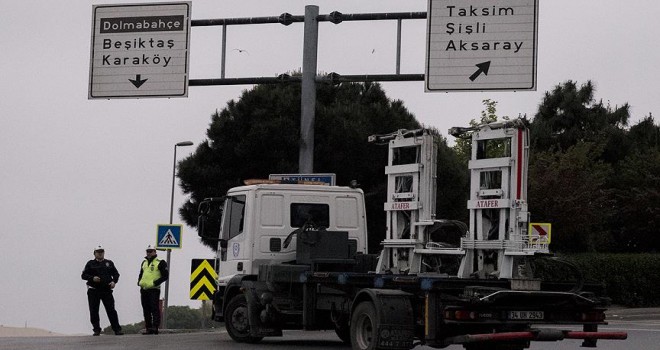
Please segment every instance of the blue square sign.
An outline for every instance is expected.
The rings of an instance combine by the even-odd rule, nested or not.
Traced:
[[[181,242],[182,224],[175,225],[169,224],[158,224],[157,227],[157,239],[156,248],[165,249],[181,248]]]

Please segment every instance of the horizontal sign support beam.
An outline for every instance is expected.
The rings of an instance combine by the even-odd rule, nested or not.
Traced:
[[[259,24],[275,24],[279,23],[284,25],[288,25],[292,23],[300,23],[304,22],[304,15],[292,15],[288,13],[284,13],[279,16],[255,17],[217,19],[203,19],[191,21],[191,26],[215,26],[236,25]],[[427,12],[409,12],[387,13],[343,14],[335,11],[329,14],[317,15],[317,21],[322,22],[331,22],[337,24],[346,21],[385,20],[427,19]]]
[[[354,14],[340,14],[341,21],[352,21],[375,20],[393,20],[420,19],[427,19],[427,12],[399,12],[397,13],[376,13]],[[329,21],[334,23],[339,15],[334,15],[334,12],[327,15],[321,15],[317,17],[317,20],[322,21]]]
[[[277,77],[255,77],[233,78],[189,79],[189,86],[234,85],[269,84],[292,83],[300,83],[302,79],[300,76],[295,76],[281,75]],[[402,81],[424,81],[424,74],[378,74],[356,75],[335,75],[317,77],[316,81],[322,83],[329,83],[333,84],[347,82],[382,82],[387,81],[391,82]]]

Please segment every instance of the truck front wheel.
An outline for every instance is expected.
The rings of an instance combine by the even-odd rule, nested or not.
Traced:
[[[358,304],[353,313],[351,320],[351,343],[353,349],[366,350],[371,350],[376,349],[376,332],[378,328],[378,322],[375,307],[372,302],[363,302]]]
[[[229,302],[226,307],[224,315],[226,329],[231,338],[238,342],[247,343],[257,343],[264,337],[258,337],[250,336],[250,331],[248,309],[246,299],[242,293],[233,297]]]

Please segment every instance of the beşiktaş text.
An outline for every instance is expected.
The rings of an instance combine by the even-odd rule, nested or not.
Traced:
[[[130,65],[139,66],[149,66],[153,65],[165,67],[169,66],[172,60],[172,56],[168,55],[162,55],[159,53],[143,53],[129,56],[121,55],[120,53],[102,54],[102,65],[119,66],[126,66]],[[167,40],[162,40],[158,39],[137,37],[130,40],[114,40],[106,38],[102,43],[102,48],[105,50],[122,50],[131,51],[148,50],[152,49],[157,50],[161,49],[166,50],[172,50],[175,46],[175,40],[171,39]]]

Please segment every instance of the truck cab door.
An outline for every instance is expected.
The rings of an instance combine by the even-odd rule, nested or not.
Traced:
[[[228,196],[225,205],[221,233],[221,242],[227,242],[221,251],[220,259],[219,276],[229,276],[244,273],[246,265],[250,258],[250,248],[247,244],[246,233],[246,224],[249,222],[246,219],[246,195],[237,195],[233,196]]]

